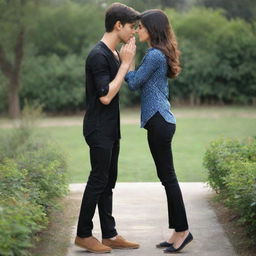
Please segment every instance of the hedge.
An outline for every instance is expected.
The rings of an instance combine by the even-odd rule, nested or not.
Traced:
[[[247,231],[252,242],[255,244],[256,238],[256,139],[248,138],[250,139],[240,142],[234,139],[219,139],[212,142],[211,143],[206,151],[204,158],[204,165],[208,171],[208,182],[212,188],[218,192],[220,198],[224,201],[226,206],[233,210],[237,214],[239,222],[243,224]]]

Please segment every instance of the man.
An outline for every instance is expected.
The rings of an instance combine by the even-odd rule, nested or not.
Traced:
[[[86,63],[86,113],[84,119],[84,124],[83,131],[86,141],[90,148],[90,158],[92,170],[91,170],[82,200],[75,244],[91,252],[98,253],[110,252],[114,248],[138,248],[139,244],[127,241],[116,232],[115,225],[115,221],[112,215],[112,189],[115,185],[117,177],[117,170],[119,150],[120,128],[119,99],[118,93],[135,54],[136,49],[134,35],[135,31],[134,24],[139,18],[139,14],[131,8],[119,3],[115,3],[110,6],[106,13],[105,20],[105,26],[106,30],[100,42],[92,49],[87,58]],[[96,205],[98,205],[98,209],[102,234],[102,243],[92,236],[93,223],[92,221],[95,211]],[[121,42],[125,43],[118,54],[116,50],[116,46]]]

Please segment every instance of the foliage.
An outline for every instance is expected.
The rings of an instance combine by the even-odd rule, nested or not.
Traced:
[[[226,182],[227,178],[230,173],[231,167],[233,163],[238,161],[242,161],[256,162],[256,140],[250,140],[247,142],[239,142],[238,140],[225,138],[227,139],[222,138],[217,140],[212,141],[206,151],[204,158],[204,166],[208,171],[208,181],[211,187],[214,188],[217,193],[226,188]]]
[[[18,156],[16,161],[19,169],[23,169],[27,170],[27,180],[26,180],[28,188],[31,189],[31,193],[32,201],[44,206],[46,210],[51,206],[53,206],[56,198],[63,195],[67,192],[67,187],[62,185],[67,183],[66,178],[66,164],[64,156],[60,153],[58,148],[48,141],[43,137],[41,140],[32,140],[27,143],[19,148]]]
[[[99,40],[104,31],[104,9],[96,4],[83,4],[83,5],[65,1],[62,4],[42,7],[38,16],[36,25],[33,30],[30,31],[29,38],[36,47],[36,56],[47,56],[56,55],[60,57],[64,57],[68,55],[72,55],[87,54],[89,49]]]
[[[150,8],[164,8],[175,7],[176,9],[164,9],[177,36],[181,52],[182,71],[179,77],[170,83],[170,90],[172,99],[193,105],[206,104],[256,104],[256,75],[255,71],[256,51],[256,43],[255,20],[248,23],[241,19],[228,20],[225,15],[225,11],[220,9],[209,9],[200,7],[189,8],[195,1],[157,1],[153,0],[141,1],[126,0],[121,1],[141,11]],[[106,6],[114,1],[79,1],[45,1],[40,4],[40,8],[36,8],[33,15],[33,5],[28,4],[23,11],[28,14],[26,18],[17,10],[10,9],[8,19],[0,19],[0,25],[2,33],[1,41],[6,47],[8,56],[12,57],[13,41],[11,44],[9,39],[14,37],[17,29],[12,24],[16,19],[12,16],[24,17],[24,23],[28,29],[26,33],[25,58],[23,62],[21,73],[21,87],[20,94],[22,107],[26,98],[43,104],[43,109],[52,112],[74,111],[84,109],[84,66],[86,57],[89,51],[101,38],[104,31],[104,14]],[[132,106],[139,103],[139,93],[131,93],[124,85],[121,92],[121,105],[126,106]],[[3,87],[7,82],[0,73],[0,99],[4,99],[0,104],[0,111],[5,113],[7,108],[6,97],[7,90]],[[137,65],[139,64],[148,45],[137,42]],[[0,8],[5,8],[1,4]]]
[[[31,242],[31,238],[35,233],[39,231],[47,224],[47,220],[41,206],[28,201],[21,198],[15,198],[5,199],[1,198],[0,201],[0,254],[4,256],[17,255],[29,255],[26,249],[32,246]]]
[[[23,88],[22,93],[21,91],[22,103],[26,99],[37,102],[39,104],[43,105],[43,108],[48,111],[58,111],[73,110],[81,108],[83,106],[84,96],[84,60],[76,55],[68,55],[62,58],[56,55],[52,55],[48,57],[40,56],[29,59],[25,64],[24,69],[24,75],[22,80]]]
[[[225,204],[235,212],[236,212],[240,223],[242,223],[246,229],[253,243],[256,241],[256,197],[256,139],[250,139],[246,142],[238,142],[237,140],[227,139],[220,139],[222,140],[213,141],[207,150],[204,159],[204,165],[208,170],[208,181],[211,187],[220,193],[220,197],[224,200]]]
[[[29,114],[36,116],[39,112],[40,107],[32,109],[26,105],[21,125],[6,135],[0,137],[0,239],[0,255],[6,256],[13,255],[28,255],[27,248],[31,247],[34,235],[45,227],[48,222],[48,214],[51,209],[56,203],[56,199],[66,194],[67,190],[66,167],[66,162],[63,154],[56,145],[49,141],[49,137],[39,136],[33,128],[33,123],[27,119]]]
[[[220,0],[197,0],[197,3],[205,6],[211,8],[221,8],[225,10],[226,11],[225,15],[229,18],[233,18],[238,17],[242,18],[248,21],[252,21],[255,17],[256,9],[256,5],[255,1],[249,0],[239,1],[241,0],[224,0],[226,1]]]
[[[10,1],[4,0],[0,0],[0,28],[1,32],[0,37],[0,69],[2,73],[6,80],[5,84],[6,88],[8,107],[8,111],[9,115],[12,119],[16,119],[20,117],[20,101],[19,97],[20,85],[20,73],[23,62],[24,56],[25,43],[26,39],[27,33],[33,26],[39,4],[39,0],[26,0],[22,1],[16,0]]]
[[[210,145],[206,151],[204,158],[204,165],[208,171],[208,181],[211,187],[215,189],[217,193],[225,188],[225,179],[228,175],[230,171],[230,164],[237,159],[244,160],[241,155],[242,145],[237,140],[227,139],[218,139],[220,140],[215,140],[210,143]]]
[[[237,161],[230,165],[230,174],[226,178],[226,184],[228,193],[226,201],[226,205],[237,212],[239,215],[239,222],[245,226],[250,234],[252,235],[251,239],[256,241],[256,162],[244,161]],[[255,155],[256,150],[253,154]]]
[[[178,98],[183,98],[183,100],[189,100],[191,104],[210,103],[222,103],[251,104],[255,102],[256,94],[256,76],[254,71],[254,65],[256,57],[256,50],[254,46],[256,43],[256,36],[251,25],[239,19],[229,21],[223,16],[220,10],[213,11],[208,9],[196,8],[182,14],[176,13],[172,11],[167,11],[168,16],[173,23],[180,45],[182,54],[181,61],[183,70],[180,76],[175,80],[172,89],[173,94]]]
[[[9,1],[5,0],[1,0],[0,3],[0,41],[2,46],[6,49],[8,54],[7,56],[11,55],[16,43],[16,38],[18,33],[21,26],[25,27],[27,31],[28,30],[32,29],[36,23],[35,22],[36,15],[38,14],[38,6],[39,0],[24,0],[26,1],[15,0]]]

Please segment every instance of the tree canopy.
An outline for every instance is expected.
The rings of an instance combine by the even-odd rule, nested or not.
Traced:
[[[92,0],[83,1],[79,0],[68,1],[52,0],[11,0],[0,0],[0,71],[0,112],[6,112],[9,105],[9,115],[16,118],[26,99],[30,101],[35,101],[43,105],[46,111],[72,111],[84,109],[84,62],[89,51],[100,39],[104,31],[104,14],[107,6],[114,1]],[[200,0],[166,1],[145,0],[141,1],[127,0],[122,2],[135,8],[140,11],[151,8],[163,8],[175,30],[181,52],[182,72],[178,78],[170,81],[170,94],[173,101],[189,104],[256,104],[256,77],[255,73],[256,53],[255,45],[256,45],[255,17],[251,17],[249,23],[247,18],[232,18],[227,15],[227,10],[221,9],[212,9],[198,6]],[[139,92],[131,94],[125,85],[121,91],[121,104],[128,106],[139,103]],[[148,45],[137,42],[137,65],[141,60]],[[209,3],[205,0],[203,4],[205,7]]]

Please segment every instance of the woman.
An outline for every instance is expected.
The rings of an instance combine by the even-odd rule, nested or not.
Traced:
[[[166,16],[161,10],[148,10],[142,14],[137,31],[140,42],[148,42],[149,48],[140,65],[137,70],[128,72],[125,78],[130,90],[141,89],[141,127],[147,129],[148,144],[156,166],[158,176],[166,192],[168,205],[169,227],[175,230],[168,241],[162,242],[156,245],[159,248],[165,248],[164,253],[174,253],[179,251],[184,248],[187,244],[193,240],[192,234],[189,232],[186,214],[182,196],[175,172],[173,164],[171,145],[176,126],[176,121],[174,116],[170,110],[170,104],[168,100],[168,78],[174,78],[180,73],[179,52],[174,34]]]

